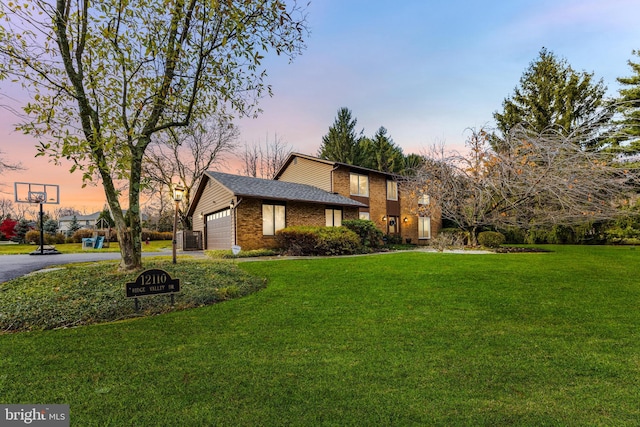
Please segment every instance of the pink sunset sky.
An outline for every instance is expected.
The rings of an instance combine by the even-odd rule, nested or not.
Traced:
[[[283,58],[268,58],[264,61],[275,96],[261,100],[263,114],[257,119],[243,119],[236,122],[241,131],[240,142],[252,144],[279,137],[297,152],[315,155],[339,108],[347,106],[358,121],[357,128],[370,137],[383,125],[405,153],[418,153],[431,144],[442,142],[453,149],[462,147],[469,127],[493,126],[493,113],[501,109],[502,101],[512,94],[523,72],[543,46],[568,62],[575,70],[592,72],[608,86],[608,95],[616,97],[619,87],[615,78],[632,74],[627,62],[632,56],[632,50],[640,48],[640,27],[636,22],[640,12],[638,0],[555,0],[481,1],[465,0],[437,1],[411,0],[395,3],[378,0],[318,0],[308,6],[308,21],[311,31],[304,54],[290,64]],[[74,207],[86,213],[102,209],[105,199],[101,185],[82,187],[81,173],[69,174],[70,164],[56,166],[43,157],[35,157],[37,140],[13,131],[19,119],[11,110],[19,111],[29,101],[28,96],[18,85],[0,81],[0,127],[0,150],[5,161],[22,163],[26,170],[14,173],[4,173],[0,179],[0,197],[13,198],[13,183],[17,181],[60,185],[61,206]],[[232,162],[227,172],[237,173]]]

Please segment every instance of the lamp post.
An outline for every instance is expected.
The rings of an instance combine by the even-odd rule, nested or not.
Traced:
[[[175,202],[175,211],[173,227],[172,257],[172,263],[175,264],[177,263],[176,253],[177,245],[177,226],[178,216],[179,204],[183,197],[184,193],[184,188],[177,184],[173,186],[173,199]]]

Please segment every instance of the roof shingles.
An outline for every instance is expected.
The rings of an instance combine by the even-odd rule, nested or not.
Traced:
[[[316,187],[308,185],[234,175],[219,172],[207,171],[206,174],[212,179],[217,181],[237,196],[290,201],[297,201],[342,206],[366,207],[367,206],[359,202],[335,193],[328,192]]]

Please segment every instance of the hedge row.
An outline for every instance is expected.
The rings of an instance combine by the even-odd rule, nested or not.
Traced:
[[[289,255],[320,255],[324,256],[329,255],[343,255],[361,252],[362,247],[360,237],[354,232],[344,227],[314,227],[308,226],[302,227],[288,227],[277,232],[276,236],[279,243]]]

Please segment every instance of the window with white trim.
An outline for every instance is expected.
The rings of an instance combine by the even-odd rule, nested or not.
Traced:
[[[418,199],[418,204],[425,205],[426,205],[430,204],[430,196],[427,194],[421,194]]]
[[[421,239],[430,239],[431,237],[431,230],[430,217],[418,217],[418,238]]]
[[[360,213],[359,211],[359,219],[364,220],[370,220],[370,213],[365,211],[361,211]]]
[[[275,235],[276,231],[285,228],[285,205],[262,204],[263,228],[263,235]]]
[[[350,194],[356,196],[369,197],[369,187],[368,176],[354,173],[350,173]]]
[[[388,180],[386,181],[387,187],[387,200],[392,200],[397,201],[398,199],[398,186],[396,181]]]
[[[326,226],[331,227],[338,227],[342,225],[342,209],[328,208],[325,211],[326,222]]]
[[[227,208],[220,211],[214,212],[216,213],[206,215],[205,221],[211,221],[217,219],[218,219],[229,216],[230,216],[231,209]]]

